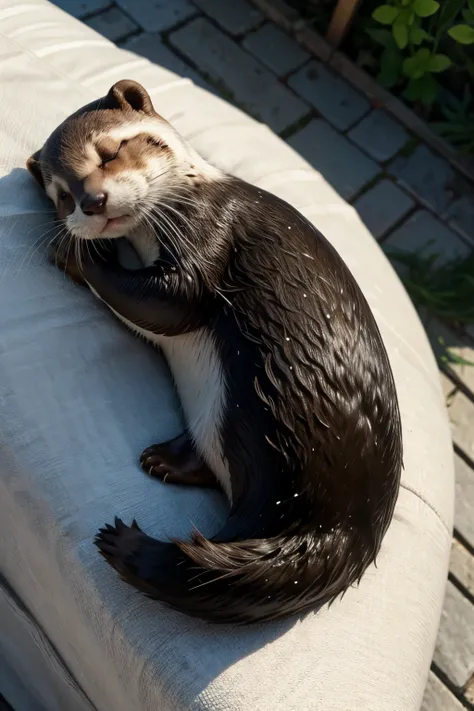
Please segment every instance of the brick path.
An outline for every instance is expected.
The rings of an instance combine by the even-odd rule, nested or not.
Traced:
[[[474,246],[474,189],[446,161],[420,142],[380,109],[373,109],[365,97],[313,57],[245,0],[54,0],[62,7],[113,41],[211,89],[270,126],[315,167],[358,212],[373,235],[385,246],[416,250],[432,239],[440,260],[468,253]],[[455,532],[447,593],[436,650],[422,711],[459,711],[474,708],[474,368],[456,366],[442,376],[451,414],[457,475]],[[463,338],[432,321],[426,324],[436,350],[439,334],[464,357],[474,362],[474,327]]]

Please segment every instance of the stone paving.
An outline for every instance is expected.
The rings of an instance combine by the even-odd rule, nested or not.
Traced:
[[[61,7],[113,41],[209,88],[270,126],[315,167],[358,212],[376,239],[386,248],[399,247],[413,252],[431,240],[440,260],[467,254],[474,248],[474,188],[446,161],[420,142],[382,110],[371,106],[367,98],[295,42],[246,0],[54,0]],[[447,591],[439,636],[422,711],[474,711],[474,367],[456,366],[443,369],[442,378],[451,416],[457,478],[455,529]],[[474,328],[460,336],[432,320],[426,323],[435,351],[439,335],[463,357],[474,362]]]

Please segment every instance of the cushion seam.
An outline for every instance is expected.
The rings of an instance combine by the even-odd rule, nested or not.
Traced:
[[[452,528],[448,524],[440,513],[427,499],[414,489],[409,486],[405,484],[400,484],[400,488],[401,488],[411,493],[416,497],[423,503],[432,511],[442,524],[451,538],[452,535]]]

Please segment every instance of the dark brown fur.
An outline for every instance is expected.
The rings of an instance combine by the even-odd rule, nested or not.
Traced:
[[[130,273],[118,264],[113,246],[107,259],[94,261],[84,252],[84,278],[110,306],[126,318],[149,332],[171,336],[203,327],[212,335],[226,374],[227,394],[221,436],[232,482],[233,506],[224,529],[209,540],[196,533],[190,541],[169,543],[153,540],[134,524],[129,528],[119,520],[101,530],[96,541],[102,553],[126,580],[144,592],[184,612],[218,622],[251,622],[274,619],[305,611],[332,601],[358,580],[375,559],[395,508],[402,464],[401,422],[390,364],[372,312],[350,272],[330,243],[296,209],[269,193],[229,176],[193,186],[192,202],[169,196],[169,208],[161,207],[161,217],[174,224],[174,241],[169,243],[169,230],[157,228],[156,235],[163,247],[160,259],[152,266]]]
[[[157,312],[153,331],[180,333],[204,324],[213,332],[225,367],[229,393],[222,435],[234,493],[233,509],[225,529],[210,541],[196,534],[191,542],[172,546],[152,540],[136,527],[128,528],[121,522],[101,534],[97,544],[126,580],[155,597],[183,611],[217,621],[249,622],[285,616],[329,602],[359,579],[377,555],[397,498],[402,458],[400,417],[389,362],[372,313],[349,271],[330,244],[293,208],[268,193],[229,177],[218,186],[202,186],[198,209],[176,203],[173,207],[200,229],[191,233],[172,211],[167,215],[187,240],[192,239],[195,247],[191,252],[183,242],[176,258],[177,279],[172,292],[185,298],[189,309],[178,325],[166,326]],[[106,269],[98,280],[92,268],[85,276],[114,308],[122,309],[109,285],[116,280]],[[134,284],[138,295],[153,272],[150,268]],[[140,313],[150,327],[145,311],[137,307],[135,321]]]

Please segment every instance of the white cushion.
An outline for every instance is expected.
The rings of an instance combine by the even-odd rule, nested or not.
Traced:
[[[440,618],[449,552],[453,502],[453,472],[450,436],[436,365],[418,318],[396,275],[358,217],[317,172],[266,127],[186,80],[118,48],[44,0],[0,0],[0,541],[0,572],[5,581],[0,598],[0,612],[8,622],[9,635],[0,635],[0,687],[14,704],[30,692],[33,708],[64,711],[95,708],[101,711],[269,711],[415,711],[419,708]],[[182,426],[170,378],[158,354],[126,332],[86,291],[69,283],[45,258],[53,209],[24,169],[25,161],[64,116],[107,91],[119,78],[137,79],[147,87],[157,108],[211,162],[285,198],[303,212],[329,238],[349,265],[372,307],[387,346],[397,385],[404,428],[405,468],[396,511],[377,564],[334,606],[301,619],[245,629],[210,626],[166,609],[125,585],[98,555],[92,541],[97,528],[118,513],[127,521],[136,516],[143,527],[156,535],[185,534],[193,523],[207,532],[215,530],[227,512],[220,495],[163,486],[141,474],[136,460],[143,446],[178,435]]]

